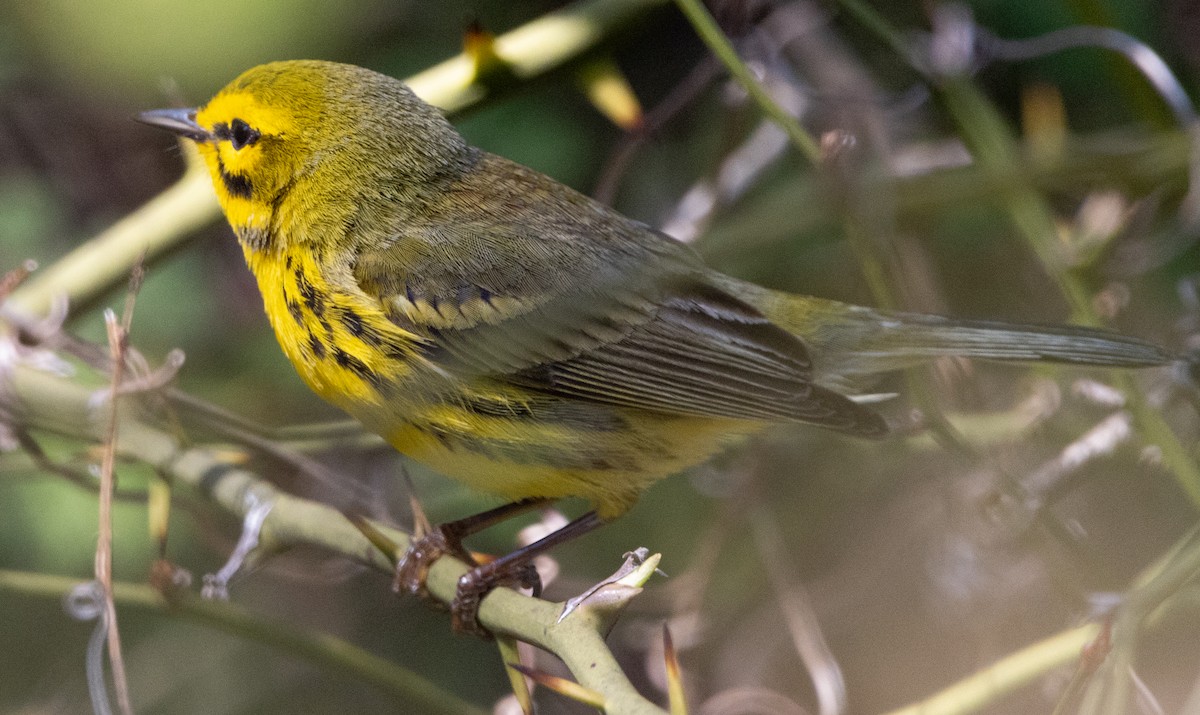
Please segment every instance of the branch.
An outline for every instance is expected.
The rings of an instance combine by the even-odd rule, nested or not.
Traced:
[[[676,0],[676,4],[692,25],[695,31],[743,89],[751,96],[763,112],[785,132],[792,143],[810,163],[817,163],[820,159],[821,151],[817,141],[764,89],[748,66],[740,59],[732,45],[700,0]]]
[[[1058,634],[1010,655],[990,666],[973,674],[929,698],[890,713],[887,715],[960,715],[976,712],[1007,694],[1015,691],[1055,668],[1078,660],[1084,647],[1094,640],[1101,628],[1096,624],[1088,624]]]
[[[175,483],[196,489],[204,498],[240,520],[253,502],[271,501],[273,506],[262,527],[261,541],[264,551],[298,545],[320,546],[390,575],[395,566],[336,509],[280,491],[256,474],[224,461],[219,450],[202,447],[184,447],[174,435],[143,420],[127,399],[118,410],[119,429],[118,454],[152,466]],[[603,635],[611,628],[618,610],[583,604],[559,623],[562,606],[500,587],[483,599],[478,620],[496,635],[508,635],[540,647],[561,658],[582,686],[605,695],[606,712],[614,715],[663,712],[634,689],[606,645]],[[0,412],[24,428],[44,429],[78,439],[100,442],[105,430],[104,420],[89,404],[93,391],[76,382],[18,363],[0,372]],[[427,583],[431,595],[448,604],[454,597],[459,577],[469,569],[467,564],[445,556],[431,567]],[[378,526],[402,550],[408,547],[408,535]]]
[[[228,602],[201,599],[185,591],[171,591],[167,596],[150,585],[124,582],[113,582],[113,599],[124,608],[137,609],[179,617],[213,627],[232,634],[275,646],[304,657],[320,666],[361,679],[392,695],[405,705],[433,715],[483,715],[484,711],[416,674],[333,636],[295,629],[288,624],[273,621]],[[66,577],[0,569],[0,590],[50,598],[60,598],[80,583],[77,579]]]

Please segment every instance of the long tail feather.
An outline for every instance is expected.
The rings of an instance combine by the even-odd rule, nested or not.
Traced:
[[[1075,326],[1029,325],[988,321],[958,320],[915,314],[880,315],[882,327],[875,335],[864,339],[862,348],[869,350],[895,350],[917,357],[952,355],[994,360],[1034,361],[1038,360],[1098,366],[1127,367],[1146,367],[1167,364],[1175,358],[1169,352],[1149,342],[1108,330]]]
[[[1039,325],[956,319],[912,313],[893,313],[822,299],[774,291],[726,277],[724,287],[765,313],[772,321],[806,341],[814,366],[814,379],[817,383],[841,388],[847,380],[908,367],[933,358],[955,356],[1004,361],[1044,361],[1108,367],[1138,368],[1165,365],[1179,357],[1148,341],[1103,329],[1064,325]]]

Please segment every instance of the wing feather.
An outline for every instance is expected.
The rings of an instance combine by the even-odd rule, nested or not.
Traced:
[[[812,365],[803,342],[718,285],[689,248],[559,186],[547,193],[545,184],[534,182],[540,193],[521,186],[529,171],[512,164],[489,176],[508,176],[513,183],[468,192],[474,203],[455,200],[453,187],[445,192],[455,220],[436,220],[436,206],[424,222],[411,222],[360,254],[352,270],[361,288],[380,301],[386,313],[405,328],[428,337],[433,347],[427,357],[443,370],[464,380],[481,378],[515,384],[545,394],[672,414],[765,421],[804,421],[866,436],[882,435],[887,427],[873,411],[811,382]],[[520,219],[531,211],[539,217],[536,228]]]

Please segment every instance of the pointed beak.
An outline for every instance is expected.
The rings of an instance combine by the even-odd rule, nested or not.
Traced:
[[[198,110],[194,108],[173,108],[146,111],[136,115],[135,119],[142,123],[169,131],[179,136],[188,138],[198,142],[203,142],[212,139],[211,133],[198,124],[195,118]]]

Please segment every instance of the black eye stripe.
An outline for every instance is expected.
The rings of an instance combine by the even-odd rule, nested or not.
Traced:
[[[235,150],[239,150],[244,147],[252,145],[261,137],[261,133],[239,118],[235,118],[231,123],[218,123],[213,126],[212,134],[219,139],[230,141]]]

